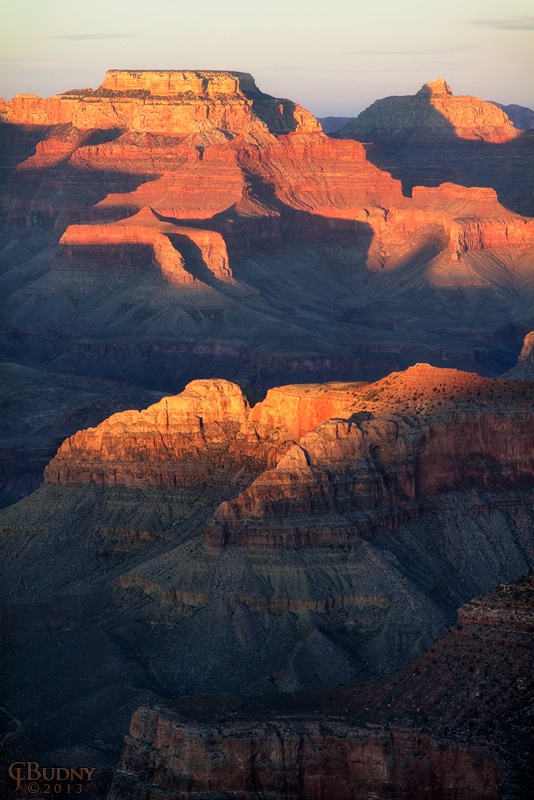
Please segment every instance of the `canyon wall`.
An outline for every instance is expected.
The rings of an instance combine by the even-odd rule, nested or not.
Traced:
[[[532,773],[530,727],[527,694],[533,683],[528,664],[534,629],[532,613],[532,578],[496,589],[459,610],[459,625],[434,645],[429,653],[389,679],[284,698],[266,695],[249,698],[224,697],[214,701],[206,697],[186,698],[154,708],[141,707],[134,715],[109,798],[127,800],[151,791],[164,798],[215,797],[227,792],[243,800],[262,797],[329,800],[381,798],[498,798],[527,797]]]

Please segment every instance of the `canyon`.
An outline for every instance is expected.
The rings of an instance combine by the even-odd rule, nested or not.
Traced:
[[[247,72],[109,70],[98,89],[73,89],[47,99],[27,94],[0,103],[0,195],[2,428],[0,540],[2,766],[21,756],[67,767],[94,766],[99,776],[92,796],[116,800],[210,798],[332,800],[427,797],[519,800],[530,776],[532,587],[534,496],[533,338],[534,302],[532,133],[516,129],[503,109],[474,97],[456,97],[442,78],[427,84],[413,97],[384,98],[328,137],[312,114],[295,102],[265,95]]]
[[[534,626],[532,607],[533,578],[505,585],[459,609],[459,624],[433,645],[429,653],[393,678],[302,695],[249,697],[187,698],[152,708],[142,707],[134,715],[110,795],[111,800],[128,800],[149,791],[166,800],[189,797],[215,798],[225,791],[240,800],[254,800],[261,797],[351,800],[373,798],[477,798],[481,799],[527,797],[532,784],[532,677],[530,667]]]
[[[407,196],[406,182],[372,164],[374,148],[386,147],[379,134],[380,100],[375,115],[376,142],[371,148],[351,138],[328,138],[311,114],[294,102],[267,96],[246,73],[110,70],[99,88],[74,90],[46,99],[27,94],[0,104],[0,135],[3,147],[0,199],[2,278],[1,357],[15,369],[39,369],[51,376],[66,374],[121,383],[123,394],[132,397],[134,389],[174,394],[195,378],[221,378],[246,383],[261,398],[270,387],[291,382],[374,380],[419,361],[496,376],[515,366],[524,336],[532,329],[534,222],[507,202],[499,183],[500,170],[510,172],[508,147],[523,147],[511,160],[523,177],[512,176],[516,190],[529,180],[529,144],[496,106],[469,98],[455,98],[437,81],[413,102],[410,119],[421,113],[421,130],[433,130],[433,117],[420,109],[436,95],[443,113],[453,104],[463,140],[445,122],[435,130],[448,132],[447,148],[429,139],[425,152],[436,164],[446,151],[454,161],[454,143],[503,148],[493,153],[483,180],[472,185],[464,158],[434,186],[423,177]],[[59,440],[52,437],[16,479],[4,482],[4,504],[17,500],[53,456]],[[118,402],[108,412],[134,406]],[[7,440],[7,451],[22,448]]]
[[[533,567],[532,521],[534,517],[532,385],[527,381],[496,379],[420,364],[375,382],[288,385],[271,389],[264,400],[251,405],[239,386],[224,380],[195,380],[178,396],[166,397],[142,411],[123,411],[66,439],[46,469],[44,486],[0,514],[3,625],[5,648],[2,665],[4,707],[22,724],[6,741],[4,759],[30,750],[36,758],[73,765],[81,752],[110,779],[130,716],[137,735],[157,737],[133,758],[137,766],[162,746],[172,762],[156,780],[173,798],[193,782],[172,777],[174,770],[190,771],[189,756],[203,775],[209,753],[192,742],[177,762],[167,733],[156,736],[161,706],[182,695],[209,694],[208,710],[220,695],[278,694],[286,698],[302,691],[330,692],[330,686],[390,676],[423,655],[454,621],[458,607],[497,584],[519,578]],[[321,727],[314,717],[301,732],[296,721],[274,736],[310,742],[300,752],[336,749],[340,763],[294,797],[324,791],[337,798],[336,774],[344,774],[344,759],[364,766],[378,758],[388,763],[387,781],[417,796],[411,776],[422,755],[448,778],[456,769],[458,786],[486,779],[472,797],[493,796],[502,774],[483,748],[471,751],[462,740],[447,746],[403,728],[378,733],[336,720]],[[241,751],[228,728],[228,767],[197,791],[221,791]],[[256,761],[269,759],[266,773],[275,784],[287,768],[277,766],[271,739],[263,734]],[[236,735],[249,753],[262,722],[240,726]],[[226,789],[253,798],[254,776],[238,786],[229,777]],[[182,728],[177,740],[212,736],[210,728]],[[339,736],[349,751],[338,751]],[[362,754],[355,762],[352,747]]]

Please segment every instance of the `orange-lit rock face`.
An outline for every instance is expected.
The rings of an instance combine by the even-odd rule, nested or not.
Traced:
[[[519,132],[513,125],[505,113],[498,106],[471,96],[454,96],[448,84],[441,78],[426,84],[413,96],[393,96],[378,100],[345,127],[343,132],[368,141],[374,140],[374,132],[379,131],[397,137],[447,138],[453,135],[463,139],[499,143],[510,141],[518,136]]]
[[[242,467],[259,476],[238,496],[221,504],[206,532],[207,546],[238,545],[259,547],[292,546],[350,541],[359,531],[371,531],[374,526],[392,528],[419,515],[417,501],[451,490],[525,488],[534,485],[534,428],[531,387],[515,382],[482,378],[478,375],[418,365],[371,385],[349,384],[287,386],[271,390],[264,401],[251,410],[238,387],[225,381],[193,381],[182,394],[162,401],[143,412],[126,412],[114,416],[96,428],[82,431],[66,441],[46,470],[47,481],[64,484],[94,481],[103,485],[175,486],[227,481]]]
[[[251,76],[243,73],[175,71],[131,71],[111,70],[98,90],[77,90],[46,99],[23,95],[4,105],[3,120],[23,126],[51,126],[30,157],[18,165],[21,172],[67,165],[86,180],[93,174],[146,175],[133,190],[111,191],[84,213],[87,221],[109,222],[148,208],[171,220],[210,220],[209,226],[224,236],[230,249],[240,254],[252,245],[279,244],[286,238],[319,242],[328,240],[368,246],[368,266],[375,270],[406,256],[412,242],[416,249],[423,239],[443,238],[443,247],[448,240],[451,261],[457,262],[466,251],[493,248],[529,248],[533,240],[532,225],[502,208],[491,190],[466,189],[448,184],[433,190],[415,190],[413,200],[403,196],[400,182],[370,163],[360,142],[327,139],[313,116],[290,101],[281,101],[259,92]],[[467,98],[453,98],[444,81],[425,86],[414,98],[389,98],[394,101],[406,101],[412,110],[404,122],[416,120],[424,128],[428,121],[422,106],[431,102],[463,107]],[[485,131],[493,128],[514,133],[501,110],[487,103],[481,111],[473,111]],[[178,283],[189,282],[175,265],[170,272],[181,274]],[[429,129],[442,129],[433,122]],[[437,115],[447,130],[443,115]]]
[[[227,281],[232,277],[225,242],[222,236],[217,232],[176,225],[162,221],[150,209],[144,209],[136,215],[119,222],[106,225],[74,225],[69,227],[60,239],[59,258],[76,258],[76,248],[91,249],[99,262],[105,264],[111,260],[118,249],[130,247],[148,247],[152,249],[152,261],[169,282],[184,285],[198,284],[197,280],[186,268],[184,256],[180,252],[180,248],[193,249],[197,254],[197,258],[212,276],[220,280]]]
[[[530,487],[534,484],[534,421],[532,417],[532,391],[525,384],[488,379],[472,374],[417,365],[403,373],[396,373],[363,389],[339,419],[328,420],[300,439],[271,470],[265,472],[237,498],[221,504],[206,532],[206,543],[213,547],[228,544],[263,547],[343,542],[374,527],[394,528],[406,520],[418,518],[417,501],[443,492],[473,488],[495,490]]]
[[[182,394],[167,398],[141,412],[125,412],[114,415],[97,427],[79,432],[65,442],[46,470],[46,481],[63,484],[73,484],[93,481],[101,485],[149,486],[180,486],[229,480],[235,472],[244,466],[257,471],[275,463],[293,441],[333,414],[350,404],[362,384],[334,384],[330,398],[328,386],[289,386],[270,391],[264,403],[257,404],[251,412],[247,401],[238,386],[223,380],[191,382]]]
[[[269,128],[281,133],[291,130],[320,130],[320,126],[310,113],[295,104],[278,100],[259,92],[252,77],[245,73],[195,71],[140,71],[110,70],[98,90],[82,89],[45,99],[32,95],[20,95],[2,107],[2,117],[5,121],[34,125],[53,125],[71,123],[80,129],[97,128],[122,128],[134,131],[200,133],[217,135],[222,130],[237,135],[253,127],[263,131]],[[260,116],[254,113],[254,103],[261,105]]]

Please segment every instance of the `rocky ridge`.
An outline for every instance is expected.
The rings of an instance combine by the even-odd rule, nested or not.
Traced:
[[[222,380],[192,382],[181,395],[166,398],[141,412],[125,412],[67,439],[47,469],[47,482],[31,496],[0,514],[3,625],[7,644],[1,658],[2,704],[22,725],[10,739],[5,759],[25,751],[40,759],[73,758],[81,745],[100,759],[115,759],[127,720],[136,707],[188,694],[292,692],[387,674],[420,656],[454,619],[457,607],[494,585],[525,573],[533,566],[532,531],[531,387],[523,382],[503,381],[420,365],[372,384],[292,385],[275,389],[252,408],[238,386]],[[381,759],[392,765],[389,736],[374,741]],[[399,734],[409,764],[421,740]],[[461,747],[452,758],[479,773]],[[309,746],[315,748],[320,731],[312,720]],[[351,742],[354,733],[334,724],[332,738],[345,729]],[[393,773],[406,769],[394,756]],[[450,446],[444,449],[444,430],[448,430]],[[369,738],[356,738],[366,749]]]
[[[534,463],[531,456],[534,433],[531,414],[532,392],[528,385],[487,379],[451,370],[440,370],[421,364],[363,388],[342,416],[327,421],[300,439],[299,443],[287,451],[275,468],[262,473],[240,496],[223,504],[217,511],[206,535],[208,546],[242,545],[256,547],[299,546],[347,542],[359,531],[385,527],[391,530],[419,515],[417,502],[440,493],[471,488],[500,490],[530,486],[534,475]],[[335,522],[332,514],[341,515]]]
[[[442,78],[424,85],[414,96],[388,97],[378,100],[343,128],[337,135],[366,143],[367,155],[372,162],[401,180],[406,195],[416,186],[436,186],[447,181],[467,186],[491,187],[497,191],[500,202],[513,211],[530,216],[534,215],[534,200],[532,194],[533,161],[532,156],[532,132],[516,129],[502,108],[474,97],[453,95],[449,86]]]
[[[134,715],[110,795],[113,800],[127,800],[147,791],[167,799],[189,796],[216,797],[225,792],[244,800],[262,797],[330,800],[375,798],[455,798],[459,796],[482,800],[526,797],[532,780],[532,679],[529,664],[533,631],[533,578],[500,588],[460,609],[459,625],[433,646],[430,652],[389,680],[331,689],[327,692],[279,697],[270,695],[248,698],[226,697],[213,700],[205,697],[187,698],[152,708],[142,707]]]

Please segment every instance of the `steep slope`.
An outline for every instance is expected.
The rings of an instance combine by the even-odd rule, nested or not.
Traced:
[[[270,695],[248,698],[227,697],[215,700],[204,697],[185,699],[153,708],[140,708],[134,716],[109,798],[127,800],[150,790],[165,798],[178,797],[184,792],[215,798],[226,792],[245,800],[266,796],[296,800],[357,800],[361,798],[455,798],[459,796],[480,800],[526,798],[532,785],[532,728],[533,724],[531,659],[534,627],[533,578],[511,585],[506,585],[460,609],[459,626],[436,643],[428,654],[386,682],[353,685],[320,694],[291,695],[282,699]]]
[[[516,129],[504,111],[496,105],[471,96],[455,96],[443,78],[426,84],[413,96],[389,97],[378,100],[343,128],[339,135],[368,143],[367,154],[372,161],[401,180],[407,193],[416,185],[435,186],[447,181],[469,186],[493,187],[497,192],[500,202],[510,209],[523,214],[534,215],[534,201],[532,190],[534,168],[531,132]]]
[[[0,514],[3,629],[1,706],[22,724],[10,737],[6,756],[27,751],[35,758],[73,761],[80,746],[100,764],[111,766],[134,708],[188,693],[291,691],[389,673],[423,653],[453,620],[457,608],[476,594],[528,571],[533,565],[532,395],[530,385],[420,366],[372,384],[294,385],[276,388],[252,408],[238,387],[224,380],[193,382],[180,396],[167,398],[141,412],[123,412],[66,440],[46,470],[47,482],[38,491]]]

